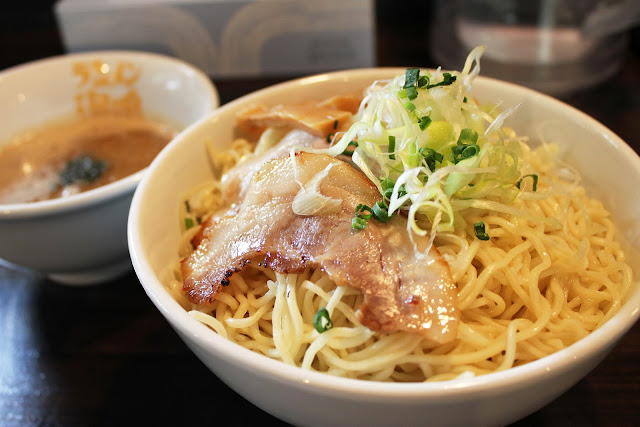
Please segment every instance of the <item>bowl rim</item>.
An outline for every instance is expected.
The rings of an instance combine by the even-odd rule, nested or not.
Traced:
[[[540,375],[560,374],[564,368],[576,361],[588,359],[602,350],[614,345],[640,319],[640,287],[638,278],[634,278],[632,287],[617,313],[599,328],[570,346],[537,360],[501,371],[479,376],[436,382],[400,383],[382,382],[339,377],[320,372],[310,371],[279,361],[245,348],[222,337],[189,315],[169,293],[154,272],[144,254],[139,233],[139,212],[146,186],[153,176],[152,172],[144,176],[134,195],[130,211],[127,230],[130,253],[134,269],[144,290],[152,302],[179,335],[199,344],[209,352],[234,364],[252,367],[262,375],[302,387],[313,386],[320,392],[358,393],[361,397],[420,399],[427,397],[437,397],[445,399],[506,387],[512,387]],[[253,97],[273,93],[303,84],[332,79],[344,79],[363,74],[388,73],[407,69],[402,67],[374,67],[335,71],[301,77],[272,85],[242,96],[220,107],[206,117],[188,127],[170,143],[150,165],[151,169],[168,157],[176,147],[187,145],[191,134],[211,119],[240,104],[251,101]],[[497,85],[507,90],[535,96],[549,107],[561,108],[606,136],[608,142],[631,156],[635,168],[640,170],[640,157],[631,147],[612,131],[592,117],[574,107],[549,95],[512,83],[479,75],[475,81],[490,85]]]
[[[217,88],[208,75],[195,66],[181,59],[167,55],[144,51],[107,49],[68,53],[51,56],[16,65],[0,71],[0,83],[4,80],[27,70],[54,64],[80,60],[84,58],[98,58],[106,60],[112,60],[117,58],[147,61],[171,65],[193,78],[202,86],[202,92],[211,105],[211,112],[220,106],[220,96]],[[148,166],[140,170],[118,180],[83,192],[65,197],[32,202],[0,204],[0,220],[4,219],[29,218],[81,209],[123,196],[133,191],[148,168]]]

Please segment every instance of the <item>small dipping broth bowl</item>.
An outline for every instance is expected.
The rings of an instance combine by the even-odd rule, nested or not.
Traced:
[[[637,320],[640,314],[640,261],[631,253],[640,243],[640,193],[635,189],[640,177],[640,159],[633,150],[611,131],[585,114],[553,98],[516,85],[481,77],[474,80],[473,95],[483,103],[502,101],[503,108],[521,104],[504,124],[535,141],[539,137],[558,142],[564,151],[564,158],[581,172],[586,187],[592,196],[600,198],[611,211],[622,236],[630,245],[629,259],[635,274],[635,282],[623,306],[609,321],[585,338],[558,352],[527,364],[487,375],[441,382],[419,383],[387,383],[342,378],[305,370],[274,360],[228,341],[189,315],[173,298],[164,285],[173,265],[179,260],[179,207],[188,191],[212,177],[206,154],[205,140],[213,141],[222,150],[232,141],[236,113],[251,104],[294,104],[307,100],[316,100],[366,87],[375,80],[388,78],[404,73],[404,69],[362,69],[323,74],[287,82],[261,90],[227,104],[183,132],[156,157],[134,194],[128,226],[129,245],[134,268],[147,295],[190,349],[216,376],[249,401],[270,414],[294,425],[316,426],[337,425],[470,425],[479,426],[504,425],[522,418],[546,405],[578,382],[602,360]]]
[[[165,122],[178,132],[207,115],[219,105],[218,91],[205,74],[187,63],[167,56],[136,51],[98,51],[57,56],[20,65],[0,71],[0,144],[8,143],[17,136],[57,121],[103,112],[121,114],[129,110]],[[94,189],[65,197],[26,203],[0,203],[0,258],[7,262],[43,273],[55,282],[71,285],[89,285],[105,282],[132,269],[127,245],[126,226],[130,203],[135,189],[146,169]]]

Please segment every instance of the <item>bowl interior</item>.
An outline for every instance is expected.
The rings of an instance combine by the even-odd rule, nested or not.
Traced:
[[[124,51],[100,51],[63,55],[32,62],[11,68],[0,73],[0,96],[4,101],[0,106],[0,144],[10,142],[11,138],[61,120],[70,119],[85,113],[116,112],[141,112],[151,119],[164,122],[179,131],[203,117],[219,105],[219,97],[215,87],[204,73],[184,62],[167,56],[142,52]],[[140,173],[120,181],[98,188],[69,198],[25,204],[4,205],[3,214],[20,209],[30,211],[42,205],[51,207],[60,204],[74,204],[67,199],[93,199],[98,194],[106,195],[105,187],[110,187],[117,193],[133,189],[140,178]]]
[[[163,288],[162,283],[168,276],[172,265],[178,261],[179,222],[178,209],[186,193],[196,185],[211,178],[204,142],[210,140],[222,150],[231,140],[235,113],[251,103],[294,103],[307,99],[324,99],[330,94],[346,93],[366,86],[376,79],[385,79],[404,72],[404,69],[369,69],[333,73],[306,78],[268,88],[225,105],[178,136],[154,161],[135,193],[128,224],[130,251],[135,269],[147,294],[173,326],[189,341],[197,342],[219,357],[233,357],[251,366],[279,377],[299,381],[301,376],[331,389],[339,386],[365,393],[380,393],[416,391],[437,393],[457,388],[462,384],[379,384],[354,387],[355,380],[347,380],[310,373],[299,373],[293,368],[230,344],[190,317]],[[639,246],[640,224],[636,214],[640,208],[640,194],[635,190],[635,182],[640,182],[640,159],[633,150],[609,130],[586,115],[556,100],[528,89],[479,76],[474,83],[474,95],[482,102],[501,102],[504,107],[521,105],[506,123],[520,134],[559,143],[563,150],[565,159],[582,173],[586,185],[591,194],[600,198],[611,211],[630,250]],[[627,303],[618,316],[578,344],[542,360],[496,374],[465,380],[464,384],[487,386],[489,377],[503,381],[517,381],[518,371],[531,377],[568,364],[594,349],[612,345],[637,319],[640,305],[640,289],[637,280]],[[640,263],[637,256],[631,253],[631,264],[637,278],[640,273]]]
[[[184,128],[219,105],[219,98],[216,90],[206,75],[183,61],[166,56],[144,52],[122,51],[104,51],[63,55],[36,61],[8,69],[0,73],[0,95],[4,101],[0,107],[0,115],[3,124],[0,130],[0,143],[20,132],[29,130],[53,120],[64,118],[79,112],[93,112],[107,109],[126,109],[136,99],[140,100],[142,111],[150,116]]]

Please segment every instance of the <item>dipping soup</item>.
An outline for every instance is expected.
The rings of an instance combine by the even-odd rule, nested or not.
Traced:
[[[68,196],[102,186],[130,175],[146,167],[176,133],[177,129],[169,125],[141,116],[95,115],[61,121],[17,135],[5,144],[0,145],[0,204],[32,202]]]

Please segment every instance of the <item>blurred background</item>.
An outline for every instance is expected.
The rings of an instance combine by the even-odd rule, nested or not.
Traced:
[[[490,34],[482,33],[478,25],[459,25],[490,20],[510,27],[542,21],[544,13],[555,17],[540,24],[572,25],[580,20],[587,24],[584,9],[595,8],[593,0],[535,0],[526,2],[487,0],[431,0],[416,2],[405,0],[346,0],[338,2],[327,0],[312,11],[325,19],[321,23],[303,22],[298,25],[315,26],[308,31],[308,39],[324,42],[324,49],[334,60],[314,64],[307,59],[307,69],[295,65],[302,63],[301,59],[289,59],[295,66],[280,70],[262,64],[270,77],[306,73],[322,69],[329,70],[342,68],[347,61],[339,57],[342,47],[319,35],[324,30],[361,38],[351,53],[359,56],[350,60],[355,65],[445,67],[456,67],[474,44],[489,44],[488,58],[501,54],[503,63],[524,50],[491,43]],[[229,17],[240,8],[230,9],[228,5],[267,3],[253,14],[268,28],[267,12],[276,10],[278,1],[164,0],[62,0],[25,0],[20,2],[5,2],[0,17],[0,69],[49,56],[80,50],[118,48],[135,48],[176,55],[205,69],[212,62],[222,63],[225,58],[206,58],[205,52],[215,56],[222,48],[221,28],[231,26]],[[629,52],[637,56],[640,49],[640,2],[633,0],[608,0],[609,16],[604,16],[595,25],[624,33],[622,61],[627,60]],[[215,77],[222,74],[226,79],[246,73],[247,69],[229,73],[211,68],[205,70]],[[351,32],[347,33],[338,12],[349,13]],[[250,36],[276,37],[275,30],[271,29],[258,34],[255,30]],[[555,55],[576,53],[576,43]],[[612,47],[597,46],[600,55],[605,55]],[[212,46],[190,46],[191,53],[185,47],[199,41]],[[522,39],[512,39],[512,44],[523,46]],[[466,40],[456,40],[461,33]],[[245,23],[250,21],[251,16],[245,16]],[[272,19],[273,25],[282,24]],[[228,27],[226,33],[234,35]],[[291,32],[296,29],[289,23]],[[296,53],[289,51],[288,57]],[[370,41],[372,52],[368,51]]]
[[[640,109],[640,1],[636,0],[435,0],[415,2],[404,0],[328,0],[321,2],[222,0],[42,0],[26,0],[19,2],[5,2],[0,17],[0,69],[67,52],[94,49],[141,49],[178,56],[207,72],[218,86],[223,103],[256,89],[298,76],[339,69],[375,66],[406,66],[460,68],[471,46],[483,43],[489,47],[482,60],[482,75],[508,80],[549,93],[584,111],[618,132],[628,142],[640,133],[639,117]],[[584,30],[581,34],[575,30],[580,24]]]

